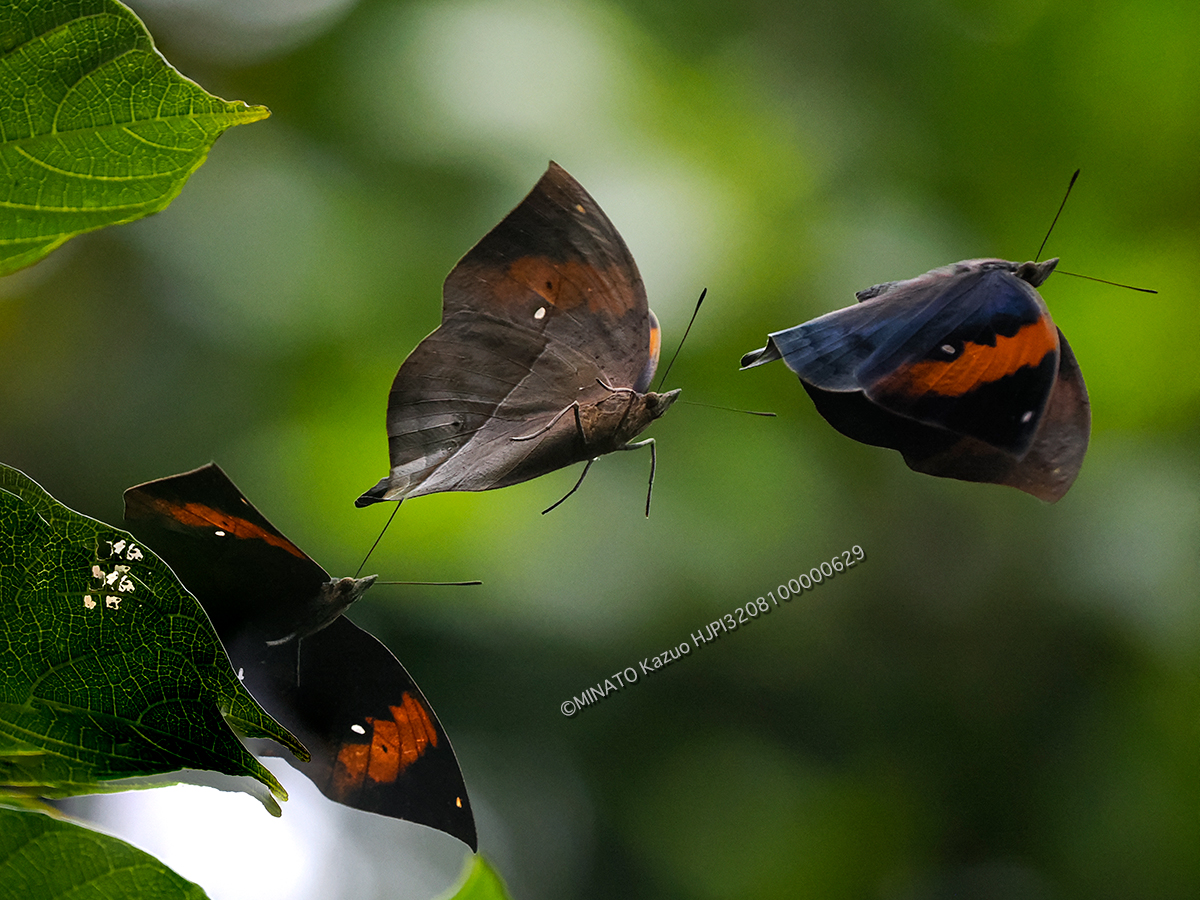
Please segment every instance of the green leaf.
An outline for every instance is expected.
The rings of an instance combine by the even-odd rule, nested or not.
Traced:
[[[20,812],[0,808],[0,898],[21,898],[25,900],[51,900],[68,897],[72,900],[116,900],[135,897],[139,900],[203,900],[207,896],[200,887],[186,880],[149,855],[120,840],[42,813]]]
[[[482,856],[477,854],[468,859],[464,880],[461,886],[448,900],[512,900],[501,878]]]
[[[0,792],[15,800],[125,789],[115,779],[140,778],[187,768],[212,770],[234,776],[251,776],[284,800],[285,790],[239,741],[230,726],[247,736],[271,738],[307,758],[299,742],[260,708],[238,680],[204,611],[159,558],[128,534],[65,508],[19,471],[0,464]],[[279,808],[265,791],[259,797],[275,815]]]
[[[267,108],[220,100],[177,72],[155,49],[149,33],[134,13],[115,0],[0,0],[0,276],[31,264],[73,236],[108,225],[128,222],[165,208],[204,160],[213,143],[226,128],[266,118]]]

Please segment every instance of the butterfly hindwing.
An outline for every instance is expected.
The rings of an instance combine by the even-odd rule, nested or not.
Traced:
[[[362,810],[418,822],[456,836],[475,849],[476,837],[472,814],[461,772],[446,734],[427,700],[405,669],[379,640],[341,616],[320,632],[302,641],[299,647],[299,683],[296,693],[295,733],[311,752],[313,761],[301,767],[329,798]]]

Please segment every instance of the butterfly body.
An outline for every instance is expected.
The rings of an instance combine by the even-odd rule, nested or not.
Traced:
[[[1086,390],[1075,357],[1036,289],[1050,276],[1058,260],[1018,263],[997,259],[976,259],[938,268],[916,278],[873,286],[857,294],[860,303],[769,336],[767,346],[742,358],[743,369],[781,358],[798,376],[822,415],[838,430],[861,442],[899,450],[910,467],[927,474],[1010,485],[1052,502],[1064,495],[1079,471],[1090,433],[1090,411]]]
[[[411,353],[397,372],[388,400],[389,474],[357,500],[358,506],[449,490],[486,490],[518,483],[623,448],[671,405],[679,391],[662,394],[647,391],[658,360],[660,333],[635,264],[619,234],[591,196],[553,162],[533,191],[456,265],[444,284],[442,324]]]
[[[376,576],[334,579],[259,513],[215,463],[196,470],[139,485],[126,491],[126,519],[131,529],[170,566],[207,612],[234,666],[257,701],[303,743],[312,756],[306,764],[289,758],[327,796],[352,807],[425,824],[444,831],[476,848],[476,831],[461,772],[447,736],[422,693],[396,657],[374,637],[342,615],[374,582]],[[257,752],[274,753],[274,747],[256,745]]]
[[[316,597],[301,604],[302,611],[290,624],[291,630],[278,637],[266,639],[266,645],[277,646],[294,640],[298,641],[322,631],[340,616],[372,586],[377,579],[376,574],[361,578],[346,577],[325,581],[319,585]]]

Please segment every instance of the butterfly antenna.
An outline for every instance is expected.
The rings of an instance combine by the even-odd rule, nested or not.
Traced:
[[[707,288],[704,288],[701,293],[697,302],[695,309],[683,336],[677,348],[661,378],[659,384],[660,390],[663,385],[670,370],[678,356],[680,351],[697,316],[701,306],[706,296]]]
[[[646,503],[645,512],[645,517],[649,519],[652,493],[656,468],[656,451],[655,444],[652,439],[648,441],[651,453],[651,464]]]
[[[1068,272],[1057,268],[1055,273],[1085,279],[1104,284],[1146,293],[1157,294],[1157,290],[1125,284],[1076,273]]]
[[[382,539],[397,513],[402,501],[399,501],[385,525],[367,553],[355,574],[356,579],[365,566],[371,555]]]
[[[1035,261],[1040,259],[1045,246],[1064,208],[1071,191],[1080,173],[1080,169],[1076,169],[1071,179],[1064,197],[1048,231],[1035,257]],[[1061,269],[1055,269],[1057,273],[1118,287],[1146,293],[1158,294],[1158,290],[1139,287],[1066,271]]]
[[[1080,169],[1077,168],[1074,173],[1071,179],[1064,197],[1048,231],[1040,246],[1034,261],[1036,261],[1040,259],[1045,246],[1064,208],[1071,191],[1080,173]]]
[[[740,413],[764,417],[776,417],[776,412],[756,411],[749,410],[686,400],[679,400],[675,402],[683,404],[700,406],[706,408]]]
[[[473,580],[469,581],[443,582],[415,581],[377,581],[373,583],[376,585],[414,585],[437,586],[468,586],[481,585],[483,582],[479,580]]]
[[[578,490],[595,459],[588,460],[579,478],[575,484],[563,497],[546,509],[541,512],[543,516],[559,506]]]

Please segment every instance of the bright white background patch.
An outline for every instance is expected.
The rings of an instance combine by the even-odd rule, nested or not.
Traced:
[[[70,811],[152,854],[183,876],[201,885],[211,900],[406,900],[427,900],[448,890],[459,876],[467,850],[460,842],[429,828],[353,810],[325,799],[310,781],[281,759],[264,759],[289,793],[281,818],[273,818],[250,796],[190,784],[74,799],[64,804]]]

